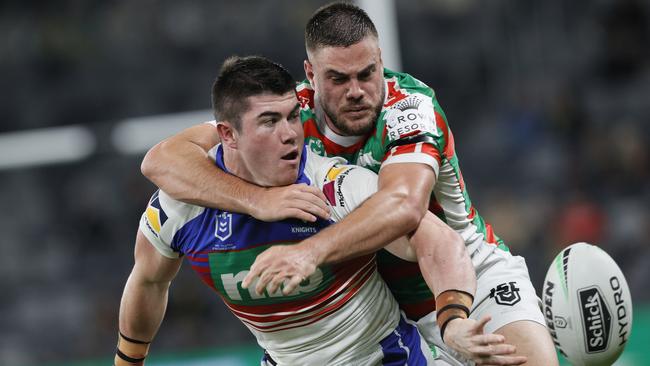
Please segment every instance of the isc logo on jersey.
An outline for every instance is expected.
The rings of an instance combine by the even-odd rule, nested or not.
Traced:
[[[265,291],[261,294],[257,294],[255,290],[257,279],[249,286],[247,290],[242,289],[240,285],[248,273],[248,270],[242,271],[236,274],[230,273],[221,275],[221,279],[226,293],[230,299],[237,301],[243,301],[242,292],[246,293],[252,299],[261,299],[271,297],[293,296],[314,291],[322,283],[323,277],[322,271],[316,267],[316,271],[304,281],[298,285],[296,289],[287,295],[283,294],[280,287],[275,293],[269,293]]]
[[[584,243],[577,243],[566,248],[555,258],[547,273],[544,283],[543,294],[544,315],[551,335],[558,350],[575,366],[611,365],[621,354],[629,337],[632,323],[632,305],[630,292],[622,272],[610,256],[598,247]]]
[[[386,111],[386,124],[388,137],[390,141],[417,134],[422,132],[426,132],[437,135],[437,131],[435,121],[434,108],[429,98],[417,94],[413,94],[408,97],[394,104],[394,106]]]
[[[161,228],[164,224],[167,221],[168,217],[162,208],[160,203],[159,194],[160,191],[156,191],[153,195],[145,212],[145,222],[148,229],[158,238]]]

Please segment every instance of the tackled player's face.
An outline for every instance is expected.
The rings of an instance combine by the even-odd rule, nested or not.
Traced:
[[[382,107],[385,95],[383,73],[383,66],[377,39],[369,35],[361,41],[348,47],[324,47],[309,53],[309,60],[305,62],[305,72],[315,92],[316,101],[325,114],[328,125],[336,132],[343,135],[364,135],[373,130]]]
[[[236,174],[261,186],[281,186],[294,183],[297,179],[304,140],[303,128],[299,116],[299,105],[295,92],[292,91],[284,95],[264,94],[248,97],[249,109],[243,115],[241,119],[241,132],[237,134],[237,148],[240,158],[240,174]]]

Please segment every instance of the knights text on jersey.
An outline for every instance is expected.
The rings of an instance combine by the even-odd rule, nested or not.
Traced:
[[[399,321],[398,305],[377,273],[375,255],[366,255],[340,264],[321,266],[290,295],[285,295],[280,291],[258,295],[254,290],[254,284],[243,290],[241,283],[258,254],[274,244],[290,245],[317,233],[334,222],[325,220],[309,223],[296,219],[277,222],[263,222],[246,215],[196,206],[173,200],[161,190],[154,194],[140,222],[140,230],[162,255],[169,257],[185,256],[193,269],[207,285],[217,292],[227,306],[255,335],[259,343],[278,363],[290,365],[309,364],[363,364],[382,357],[381,340],[393,332]],[[361,168],[340,165],[341,159],[324,158],[311,153],[305,148],[303,152],[298,183],[318,185],[332,203],[333,218],[340,219],[376,190],[376,179],[372,180],[373,173]],[[215,156],[217,165],[224,170],[221,146],[217,146]]]

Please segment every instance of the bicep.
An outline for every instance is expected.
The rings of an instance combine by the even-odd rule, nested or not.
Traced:
[[[209,123],[203,123],[198,125],[187,128],[165,140],[165,141],[176,142],[188,142],[196,145],[200,147],[206,152],[216,145],[220,142],[216,127]]]
[[[171,258],[163,256],[150,242],[139,229],[136,237],[135,254],[135,262],[133,274],[137,276],[140,281],[151,283],[155,283],[170,282],[176,275],[182,262],[182,257],[176,258]]]

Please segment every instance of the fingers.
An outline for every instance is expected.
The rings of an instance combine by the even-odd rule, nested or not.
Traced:
[[[304,279],[303,277],[298,275],[294,275],[287,281],[285,281],[283,289],[283,293],[284,295],[288,295],[292,293]]]
[[[254,280],[255,278],[259,276],[262,271],[262,267],[259,265],[257,260],[256,260],[251,267],[249,273],[247,274],[242,282],[242,288],[247,289]]]
[[[471,348],[472,353],[480,357],[488,357],[494,355],[507,355],[512,354],[516,352],[516,347],[512,345],[508,344],[487,344],[489,345],[476,346]]]
[[[297,186],[298,191],[296,197],[295,207],[327,220],[330,218],[330,208],[327,203],[327,200],[321,190],[316,187],[301,184]]]
[[[477,365],[483,365],[481,366],[490,365],[499,365],[497,366],[506,365],[519,365],[523,364],[527,362],[527,358],[524,356],[492,356],[490,357],[482,358],[474,360]]]
[[[484,333],[484,328],[487,323],[491,320],[491,316],[489,315],[485,315],[485,316],[481,318],[478,322],[475,323],[474,328],[475,329],[475,333],[480,334]]]

